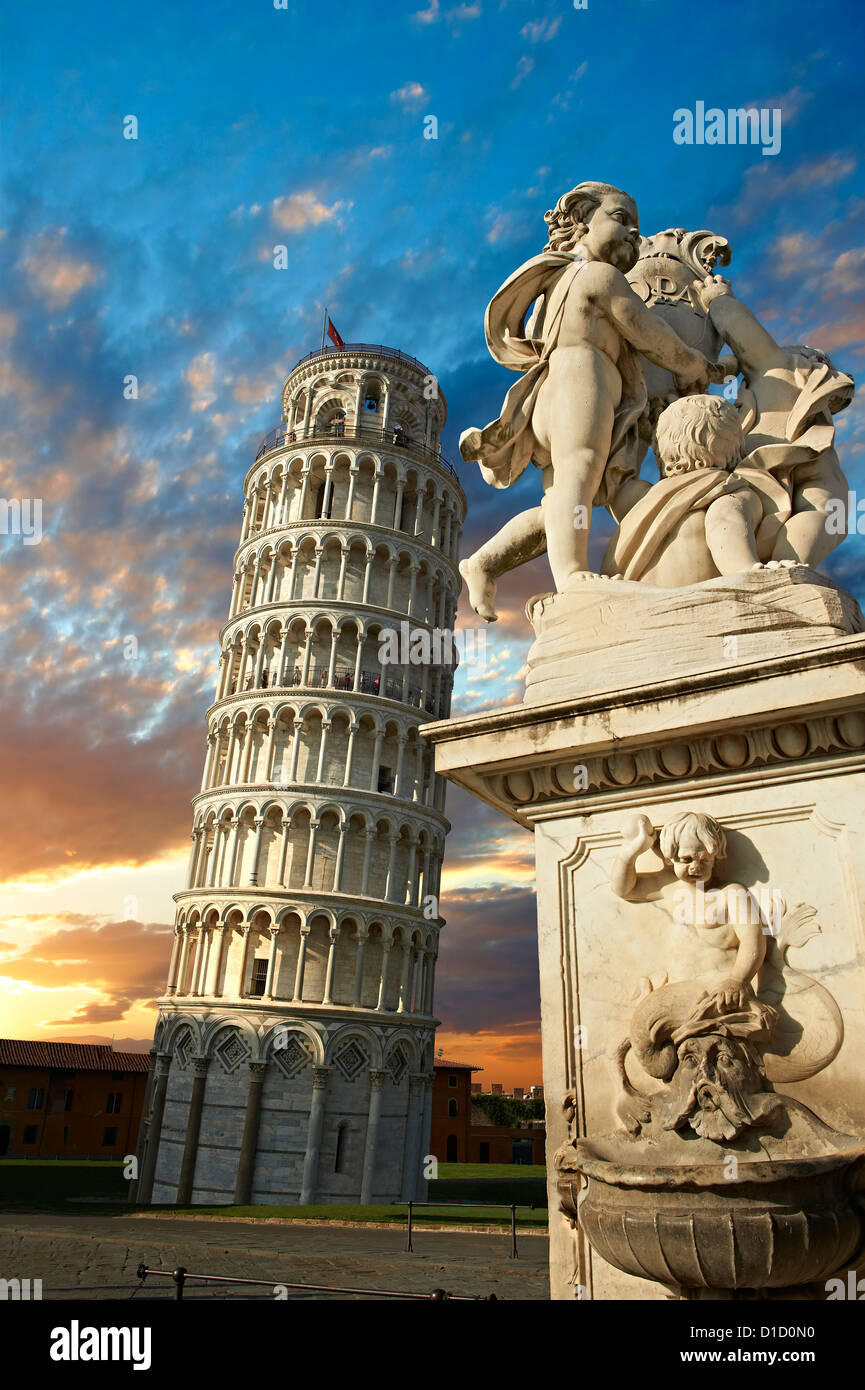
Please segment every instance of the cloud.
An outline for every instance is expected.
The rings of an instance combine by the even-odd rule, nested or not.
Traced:
[[[427,100],[428,94],[422,85],[415,81],[410,81],[397,90],[391,92],[390,100],[400,104],[406,109],[417,106]]]
[[[84,999],[71,1015],[46,1022],[47,1027],[75,1026],[82,1023],[104,1023],[119,1020],[133,1004],[153,1001],[162,991],[167,973],[173,927],[163,924],[145,924],[135,921],[99,923],[90,918],[90,924],[67,926],[45,931],[36,943],[12,959],[3,959],[2,975],[47,990],[82,990],[102,997]],[[45,921],[64,922],[64,917],[42,918],[34,914],[25,918],[28,923],[37,926]],[[80,914],[69,914],[74,923],[80,920]]]
[[[533,70],[535,65],[533,59],[527,55],[523,55],[518,62],[515,74],[510,86],[512,90],[517,88],[529,75]]]
[[[306,190],[275,198],[271,204],[271,213],[274,223],[283,231],[298,232],[310,227],[334,220],[345,205],[341,200],[328,207],[313,190]]]
[[[19,260],[19,268],[24,271],[34,291],[51,308],[65,307],[82,289],[98,283],[103,277],[102,269],[67,249],[65,242],[67,233],[65,227],[50,231],[44,231],[39,234],[32,249]]]
[[[191,407],[194,411],[203,411],[217,399],[214,384],[216,373],[216,363],[213,353],[205,352],[199,354],[192,360],[184,373],[184,377],[193,395]]]
[[[536,20],[527,22],[520,30],[521,36],[531,43],[548,42],[556,36],[561,23],[561,15],[551,19]]]

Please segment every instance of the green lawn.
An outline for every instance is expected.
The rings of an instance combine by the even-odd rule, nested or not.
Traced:
[[[70,1198],[116,1199],[125,1197],[129,1184],[123,1177],[122,1162],[77,1161],[52,1161],[1,1159],[0,1164],[0,1204],[10,1205],[24,1202],[41,1205],[52,1205],[63,1202]]]
[[[123,1177],[121,1162],[10,1160],[0,1160],[0,1207],[67,1208],[69,1202],[82,1211],[101,1207],[114,1211],[127,1195],[128,1183]],[[517,1212],[519,1226],[544,1227],[547,1222],[544,1168],[525,1165],[480,1165],[442,1164],[439,1179],[429,1184],[429,1200],[515,1203],[535,1206],[538,1210]],[[401,1206],[336,1204],[315,1206],[284,1205],[235,1207],[228,1206],[160,1207],[159,1211],[209,1215],[343,1220],[404,1223],[406,1208]],[[415,1208],[414,1218],[418,1223],[487,1224],[497,1226],[510,1221],[508,1209],[440,1206]]]
[[[158,1210],[179,1215],[212,1215],[228,1217],[249,1217],[259,1219],[276,1218],[289,1219],[351,1221],[405,1225],[407,1212],[406,1206],[372,1205],[307,1205],[224,1207],[157,1208]],[[429,1224],[510,1226],[510,1214],[508,1210],[497,1211],[482,1207],[416,1207],[413,1213],[413,1225]],[[517,1227],[534,1227],[546,1229],[548,1216],[546,1208],[533,1211],[517,1212]]]

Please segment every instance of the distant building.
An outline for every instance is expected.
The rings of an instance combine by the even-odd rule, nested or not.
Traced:
[[[529,1088],[529,1098],[533,1100],[544,1100],[544,1089],[543,1085],[534,1085]]]
[[[15,1157],[117,1159],[135,1151],[149,1067],[148,1053],[115,1052],[110,1046],[61,1042],[0,1039],[0,1156]]]
[[[483,1068],[466,1063],[438,1058],[434,1059],[434,1079],[432,1093],[430,1152],[441,1162],[469,1162],[469,1134],[472,1110],[471,1093],[471,1075]]]
[[[525,1095],[524,1087],[514,1086],[512,1093],[513,1097],[517,1099],[523,1099]]]
[[[491,1083],[490,1089],[490,1093],[494,1095],[504,1095],[503,1084],[501,1083]]]
[[[542,1121],[532,1122],[526,1126],[491,1125],[481,1106],[472,1099],[481,1093],[481,1084],[472,1081],[472,1074],[483,1069],[468,1063],[436,1058],[433,1089],[430,1153],[443,1163],[545,1164],[545,1127]],[[502,1083],[493,1083],[489,1094],[503,1095]]]

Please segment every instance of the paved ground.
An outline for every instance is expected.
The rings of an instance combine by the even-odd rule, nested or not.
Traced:
[[[268,1287],[250,1288],[189,1283],[186,1294],[190,1299],[274,1298],[273,1284],[296,1282],[426,1293],[441,1287],[453,1294],[514,1299],[547,1300],[547,1236],[519,1234],[519,1260],[509,1259],[510,1235],[415,1230],[414,1253],[404,1253],[404,1227],[383,1229],[193,1221],[180,1218],[136,1219],[127,1215],[24,1214],[0,1212],[0,1278],[41,1278],[43,1299],[172,1299],[173,1285],[170,1279],[149,1278],[141,1289],[135,1271],[142,1260],[151,1268],[170,1270],[181,1264],[191,1271],[265,1280]],[[334,1295],[288,1290],[288,1299],[326,1298]]]

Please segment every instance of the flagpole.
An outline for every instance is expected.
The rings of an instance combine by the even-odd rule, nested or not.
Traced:
[[[324,312],[323,324],[322,329],[321,346],[321,350],[324,351],[325,341],[325,335],[327,319],[327,307],[326,305]]]

